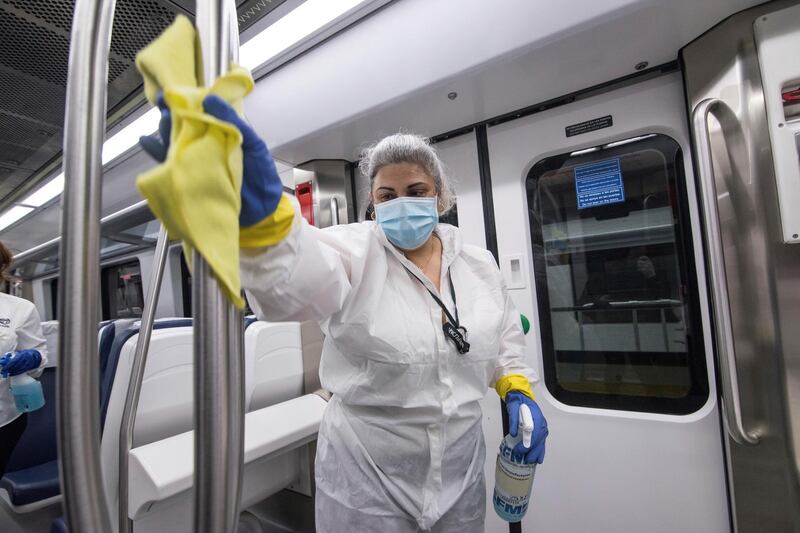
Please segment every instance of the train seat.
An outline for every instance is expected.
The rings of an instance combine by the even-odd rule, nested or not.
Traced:
[[[307,456],[304,445],[316,439],[319,426],[327,401],[315,394],[309,394],[247,413],[245,417],[244,463],[241,508],[245,509],[292,485],[303,472],[303,463]],[[194,435],[191,431],[132,449],[130,457],[129,516],[134,521],[136,533],[154,533],[162,531],[177,533],[188,533],[191,529],[193,494],[192,488],[194,468]]]
[[[54,320],[42,322],[42,330],[46,341],[48,360],[45,368],[39,378],[45,399],[45,405],[39,410],[29,413],[27,427],[9,461],[5,475],[0,481],[0,496],[11,509],[18,513],[28,512],[45,507],[59,500],[60,494],[57,459],[56,424],[56,369],[58,361],[58,344],[59,322]]]
[[[8,473],[2,480],[3,497],[15,512],[22,513],[37,510],[56,502],[60,499],[60,492],[58,468],[58,463],[55,459],[23,469]]]
[[[191,319],[160,319],[154,325],[141,390],[133,441],[134,447],[165,439],[193,429],[193,331]],[[118,496],[118,448],[120,428],[130,377],[139,328],[137,323],[116,337],[108,362],[102,390],[104,391],[101,418],[104,428],[101,446],[104,487],[111,510],[116,512]],[[250,378],[245,381],[245,399],[249,398],[252,390],[252,359],[245,353],[245,372]]]
[[[56,502],[60,497],[57,457],[56,428],[56,368],[46,367],[39,378],[43,391],[46,404],[40,409],[28,414],[28,425],[9,462],[5,476],[0,481],[0,497],[14,512],[21,513],[37,510]]]
[[[39,379],[42,385],[46,403],[44,407],[28,414],[28,423],[26,429],[9,462],[6,474],[0,481],[0,496],[12,510],[18,513],[30,512],[50,505],[60,500],[60,489],[57,460],[56,423],[56,369],[58,361],[58,341],[59,325],[58,321],[42,322],[43,333],[47,342],[48,362]],[[116,335],[130,326],[134,320],[113,320],[101,322],[98,326],[98,352],[102,374]]]
[[[189,531],[192,501],[193,464],[192,371],[192,345],[190,327],[153,333],[130,458],[129,493],[129,517],[134,520],[136,532],[159,531]],[[303,358],[299,323],[270,323],[248,320],[245,335],[245,461],[242,498],[242,508],[252,505],[291,485],[307,470],[308,453],[304,445],[315,439],[326,401],[317,395],[303,396]],[[118,487],[117,464],[118,426],[127,387],[132,346],[119,352],[114,388],[110,396],[102,447],[106,493],[112,509],[117,510]],[[185,367],[186,386],[166,382],[176,380],[176,366]],[[182,336],[181,345],[170,339],[172,334]],[[116,380],[125,385],[117,388]]]
[[[246,330],[245,341],[245,351],[253,353],[252,393],[249,402],[249,411],[254,411],[284,401],[301,396],[303,392],[303,359],[300,324],[296,322],[270,322],[256,321]]]

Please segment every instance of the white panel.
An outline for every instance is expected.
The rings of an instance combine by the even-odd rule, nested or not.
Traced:
[[[676,531],[706,533],[729,531],[724,469],[705,294],[700,290],[706,346],[706,359],[710,375],[710,393],[708,403],[690,416],[673,416],[572,407],[558,402],[541,382],[533,388],[550,425],[546,461],[537,471],[531,506],[523,523],[523,531],[563,532],[612,531],[619,533],[672,533]],[[681,79],[673,74],[488,129],[490,154],[500,254],[524,254],[528,259],[526,266],[533,273],[532,252],[525,185],[526,174],[535,162],[552,155],[648,133],[662,133],[675,139],[683,149],[696,264],[704,265],[691,167]],[[615,120],[613,127],[566,139],[564,126],[611,114]],[[539,319],[534,287],[511,292],[520,311],[533,318],[534,332]],[[529,363],[541,371],[541,347],[538,335],[528,335]],[[701,267],[696,273],[700,287],[706,285]]]
[[[47,320],[53,317],[54,313],[49,312],[49,308],[52,306],[52,302],[49,302],[50,296],[48,283],[41,279],[37,279],[30,282],[32,286],[33,294],[33,301],[36,306],[38,312],[41,320]]]
[[[537,0],[404,0],[392,4],[261,80],[245,104],[252,124],[266,138],[276,156],[295,164],[314,158],[356,159],[359,148],[373,139],[403,129],[434,135],[635,72],[635,64],[647,60],[651,66],[674,60],[679,48],[731,13],[759,2],[755,0],[721,0],[656,2],[648,0],[577,0],[567,4]],[[459,94],[454,101],[446,97],[452,90]]]
[[[800,5],[787,8],[757,19],[754,25],[764,91],[764,97],[769,123],[768,128],[772,145],[783,235],[783,241],[787,243],[800,243],[800,211],[796,208],[800,200],[800,104],[791,105],[793,112],[787,116],[790,106],[783,106],[782,92],[800,87]]]
[[[245,332],[245,351],[253,353],[253,370],[247,380],[252,380],[251,393],[248,403],[248,410],[257,410],[301,395],[303,391],[303,357],[299,322],[269,323],[259,321],[252,324]]]
[[[500,256],[499,260],[501,272],[503,276],[507,289],[512,290],[527,288],[527,269],[523,268],[527,261],[521,254],[508,254]]]
[[[57,367],[59,359],[58,348],[59,322],[55,320],[42,321],[42,331],[46,341],[47,352],[47,362],[46,367]]]
[[[460,232],[464,243],[485,247],[485,236],[483,214],[483,207],[478,162],[477,146],[474,131],[434,145],[446,167],[446,170],[457,195],[457,205],[459,214],[458,221]]]

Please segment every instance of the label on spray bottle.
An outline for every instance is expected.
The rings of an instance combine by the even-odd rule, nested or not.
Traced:
[[[528,508],[536,464],[525,464],[522,458],[513,458],[513,449],[522,440],[526,446],[530,446],[530,442],[533,426],[532,417],[527,406],[522,405],[520,412],[520,425],[517,438],[507,434],[500,445],[496,464],[495,483],[493,502],[496,513],[504,520],[512,523],[521,521]]]
[[[495,486],[493,500],[495,510],[500,517],[509,522],[519,522],[525,514],[529,504],[531,490],[537,464],[524,464],[512,458],[512,450],[521,439],[507,436],[501,444],[496,463]]]

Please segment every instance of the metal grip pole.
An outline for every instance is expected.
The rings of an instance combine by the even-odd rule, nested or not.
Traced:
[[[159,231],[153,261],[153,267],[136,344],[125,404],[120,425],[120,433],[118,447],[119,478],[118,483],[118,515],[119,533],[132,533],[133,524],[128,515],[129,479],[129,453],[132,447],[136,418],[155,316],[168,253],[169,238],[166,228],[161,224]]]
[[[198,252],[193,254],[194,379],[195,401],[195,492],[194,531],[200,533],[231,533],[235,531],[238,519],[243,466],[244,406],[243,330],[241,314],[226,299],[209,266]],[[210,86],[216,78],[225,72],[238,53],[238,29],[236,25],[235,8],[232,0],[207,0],[197,3],[196,21],[201,43],[205,86]]]
[[[65,176],[62,218],[61,279],[59,297],[59,353],[63,354],[58,371],[58,441],[60,480],[67,522],[72,532],[111,532],[111,523],[104,496],[100,463],[99,362],[97,355],[97,332],[100,279],[99,264],[102,171],[101,154],[105,131],[108,56],[115,4],[114,0],[76,0],[71,36],[65,115],[63,161]]]

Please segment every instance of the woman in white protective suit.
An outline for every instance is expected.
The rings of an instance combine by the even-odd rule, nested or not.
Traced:
[[[257,317],[271,321],[318,321],[325,336],[320,368],[321,385],[332,393],[318,435],[316,463],[316,526],[319,533],[391,532],[483,532],[486,503],[484,471],[485,451],[479,402],[493,385],[508,406],[512,434],[516,434],[520,407],[527,404],[533,414],[534,426],[531,446],[520,444],[517,451],[533,463],[543,461],[547,424],[530,391],[533,373],[524,361],[524,342],[519,315],[503,287],[500,272],[489,251],[463,244],[457,228],[437,221],[455,202],[437,153],[423,137],[401,134],[386,137],[365,152],[360,167],[369,180],[377,220],[320,229],[308,225],[285,193],[265,142],[222,100],[214,95],[206,97],[203,107],[208,114],[233,124],[242,132],[243,172],[240,230],[242,283]],[[143,147],[155,157],[163,157],[166,148],[155,139],[144,138]],[[169,110],[162,106],[162,139],[169,139]]]
[[[485,450],[479,402],[493,384],[505,396],[514,389],[522,392],[512,406],[518,410],[521,402],[533,402],[528,380],[534,375],[524,362],[524,342],[519,315],[505,291],[497,265],[488,251],[462,243],[457,227],[438,223],[438,217],[450,209],[454,201],[441,163],[434,149],[420,136],[399,134],[385,138],[363,153],[361,172],[370,178],[376,220],[317,230],[296,214],[290,233],[276,247],[248,251],[242,263],[243,281],[256,314],[268,320],[319,320],[325,335],[320,371],[322,385],[333,394],[320,427],[316,460],[316,520],[319,533],[417,531],[482,532],[486,507],[484,474]],[[539,427],[533,442],[535,460],[541,462],[547,429],[539,408],[534,409]],[[469,347],[459,345],[461,333]]]

